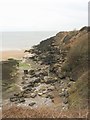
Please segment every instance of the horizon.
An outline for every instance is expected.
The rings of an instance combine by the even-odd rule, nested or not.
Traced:
[[[59,32],[57,31],[8,31],[4,32],[0,32],[0,44],[1,42],[0,47],[0,51],[4,51],[19,50],[23,50],[33,48],[31,47],[40,43],[40,42],[54,36]],[[79,30],[84,27],[86,26],[84,26],[79,29]],[[76,30],[78,29],[74,29],[70,31]],[[58,31],[61,32],[66,32],[64,31]]]

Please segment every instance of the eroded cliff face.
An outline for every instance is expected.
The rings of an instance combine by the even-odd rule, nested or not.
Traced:
[[[90,31],[88,27],[84,27],[80,30],[76,30],[67,32],[60,32],[56,34],[57,35],[41,42],[37,45],[32,47],[32,49],[24,51],[34,55],[23,59],[25,60],[21,62],[19,68],[24,71],[22,75],[21,73],[22,81],[20,85],[22,89],[10,97],[10,102],[17,106],[17,105],[24,106],[26,110],[27,109],[27,113],[31,110],[26,108],[29,108],[30,108],[34,110],[38,110],[39,108],[40,117],[44,116],[45,117],[64,117],[62,116],[71,117],[87,117],[88,109],[88,35]],[[28,115],[26,116],[31,117],[33,114],[30,112],[31,113]],[[34,111],[33,110],[34,115],[39,113],[35,111]],[[4,116],[9,116],[4,111]],[[21,111],[23,115],[23,113],[22,108],[19,108]],[[47,113],[47,107],[49,112],[48,115]],[[18,108],[15,108],[15,110],[17,110],[18,111]],[[44,110],[44,113],[40,112]],[[20,115],[18,112],[18,117]],[[25,117],[25,113],[24,111],[24,115]],[[12,107],[13,110],[14,112],[14,107],[13,109]]]
[[[68,83],[73,81],[75,84],[71,86],[69,98],[71,108],[72,107],[78,107],[80,106],[76,104],[79,102],[80,102],[81,109],[83,106],[84,108],[87,107],[88,89],[88,52],[88,36],[90,33],[90,28],[88,27],[83,27],[83,28],[77,31],[77,30],[72,31],[68,32],[60,32],[55,35],[57,36],[51,37],[51,38],[41,42],[39,45],[35,46],[34,47],[34,51],[35,49],[36,56],[34,60],[36,60],[40,61],[41,64],[44,64],[49,66],[49,73],[53,73],[58,80],[63,81],[68,81]]]

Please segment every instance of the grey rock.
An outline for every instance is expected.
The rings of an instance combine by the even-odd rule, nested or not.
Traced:
[[[32,75],[36,74],[35,73],[35,71],[33,70],[29,70],[29,74]]]
[[[53,96],[50,94],[49,94],[45,97],[48,98],[53,99],[55,97]]]
[[[54,86],[50,86],[48,89],[48,90],[52,91],[56,88]]]
[[[25,99],[24,98],[20,98],[19,101],[20,103],[25,102]]]
[[[10,102],[14,102],[19,100],[19,98],[15,97],[10,97]]]
[[[68,99],[67,98],[63,98],[63,102],[64,104],[68,104]]]
[[[44,82],[47,84],[55,83],[57,80],[56,78],[49,77],[45,76],[44,78]]]
[[[41,96],[44,94],[41,92],[39,92],[38,95]]]
[[[29,95],[33,98],[34,98],[38,95],[35,93],[31,93],[31,95]]]
[[[28,74],[28,70],[24,70],[24,74]]]
[[[34,102],[32,102],[28,104],[30,105],[28,106],[33,106],[37,103]]]

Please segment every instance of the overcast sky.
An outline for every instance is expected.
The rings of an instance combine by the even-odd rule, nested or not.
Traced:
[[[75,28],[79,29],[80,28],[88,24],[88,0],[0,0],[0,31],[54,31],[67,30],[71,30]]]

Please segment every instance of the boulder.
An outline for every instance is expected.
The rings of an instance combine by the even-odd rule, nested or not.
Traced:
[[[34,98],[38,95],[35,93],[31,93],[30,97],[33,98]]]
[[[39,92],[38,95],[41,96],[44,94],[41,92]]]
[[[10,102],[15,102],[19,100],[20,99],[14,96],[12,97],[10,97]]]
[[[30,98],[31,97],[30,93],[24,93],[23,97],[26,98]]]
[[[60,97],[67,97],[65,98],[69,97],[69,95],[68,91],[64,89],[64,92],[63,90],[60,94],[59,92]]]
[[[37,103],[34,102],[32,102],[28,104],[30,105],[28,106],[33,106]]]
[[[48,98],[53,99],[55,97],[53,96],[50,94],[49,94],[45,97]]]
[[[39,83],[40,82],[40,78],[39,77],[37,78],[32,82],[36,83]]]
[[[35,73],[35,70],[29,70],[29,74],[32,75],[36,74]]]
[[[24,70],[24,74],[28,74],[28,70]]]
[[[18,96],[19,94],[20,93],[15,93],[14,96]]]
[[[71,83],[69,83],[68,82],[67,87],[71,87]]]
[[[25,99],[24,98],[20,98],[19,101],[19,103],[25,102]]]
[[[58,77],[61,79],[65,79],[66,76],[65,73],[58,73]]]
[[[55,83],[58,79],[56,78],[54,78],[46,76],[44,78],[44,82],[47,84]]]
[[[64,104],[68,104],[68,99],[67,98],[63,98],[63,102]]]
[[[50,86],[48,89],[50,91],[52,91],[56,88],[54,86]]]

